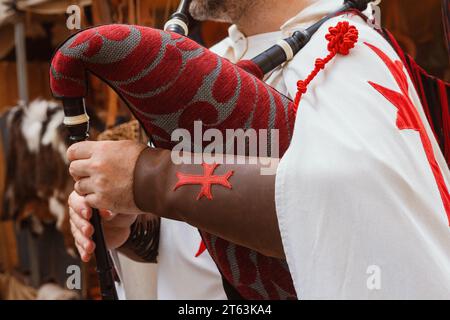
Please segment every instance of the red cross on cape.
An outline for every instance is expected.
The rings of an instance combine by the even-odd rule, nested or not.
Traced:
[[[417,131],[419,135],[428,161],[438,187],[447,216],[450,224],[450,195],[440,168],[436,160],[432,144],[417,109],[409,96],[409,90],[408,79],[402,62],[398,60],[396,61],[391,60],[383,51],[371,44],[364,43],[379,56],[387,67],[394,78],[400,90],[399,92],[369,81],[370,85],[387,99],[398,110],[396,124],[399,130],[406,130],[408,129]]]

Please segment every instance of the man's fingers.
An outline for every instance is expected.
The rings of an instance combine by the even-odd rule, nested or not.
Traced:
[[[69,170],[70,174],[74,179],[76,181],[86,177],[89,177],[91,173],[90,167],[91,161],[89,160],[84,159],[82,160],[76,160],[71,162],[70,165]]]
[[[101,209],[103,210],[99,210],[99,213],[103,220],[108,221],[110,221],[114,219],[118,215],[109,210],[105,210]]]
[[[92,254],[87,253],[83,248],[78,245],[78,247],[80,247],[79,251],[80,255],[82,261],[86,263],[90,261],[92,257]]]
[[[73,223],[71,220],[71,225],[72,233],[76,242],[89,254],[93,253],[95,246],[94,242],[83,234]]]
[[[93,235],[94,231],[94,230],[93,226],[89,223],[89,221],[83,218],[70,208],[69,212],[70,218],[73,223],[77,229],[81,231],[83,235],[89,238]]]
[[[91,141],[83,141],[85,142],[80,142],[73,145],[67,150],[67,157],[70,163],[71,162],[77,160],[84,159],[88,159],[90,158],[92,154],[93,146],[99,142]]]
[[[95,249],[95,244],[90,238],[94,231],[94,227],[87,221],[92,217],[92,212],[90,208],[85,199],[76,192],[72,192],[68,200],[69,206],[70,223],[71,231],[75,240],[76,247],[78,251],[83,262],[89,262]]]
[[[92,254],[88,254],[80,244],[75,241],[75,246],[76,246],[82,261],[87,263],[88,262],[89,262],[92,256]]]
[[[86,252],[85,251],[77,242],[78,241],[75,241],[75,245],[79,254],[82,259],[83,262],[87,262],[89,261],[85,261],[84,257],[86,256]]]
[[[101,197],[97,194],[93,193],[89,193],[91,194],[88,194],[84,197],[88,205],[93,208],[105,208],[106,206],[104,202]]]
[[[91,240],[86,237],[76,228],[72,222],[71,223],[70,222],[71,226],[72,233],[74,237],[76,246],[79,252],[81,257],[84,262],[88,262],[90,259],[95,249],[95,243]]]
[[[70,226],[73,237],[74,235],[75,245],[80,256],[83,262],[89,262],[90,258],[91,260],[91,255],[87,253],[87,252],[84,247],[80,242],[76,228],[71,222],[70,225]]]
[[[94,192],[93,184],[91,179],[89,178],[84,178],[79,180],[75,183],[74,188],[77,193],[82,196],[88,195]]]
[[[69,197],[68,203],[70,208],[87,220],[90,220],[92,213],[91,209],[85,199],[76,192],[72,192],[70,196]]]

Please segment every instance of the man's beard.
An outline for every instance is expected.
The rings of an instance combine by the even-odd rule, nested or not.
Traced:
[[[210,20],[232,23],[235,23],[244,13],[255,0],[193,0],[190,7],[190,12],[194,18],[201,21]]]

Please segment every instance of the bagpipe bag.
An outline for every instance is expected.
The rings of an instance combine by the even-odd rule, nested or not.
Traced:
[[[107,25],[85,30],[68,39],[57,51],[53,58],[50,71],[50,84],[54,96],[61,99],[82,98],[87,95],[87,74],[92,73],[113,88],[128,106],[157,147],[170,149],[176,144],[171,141],[171,134],[175,129],[182,128],[194,134],[194,121],[202,121],[204,129],[213,128],[225,133],[225,129],[268,129],[278,129],[280,158],[288,148],[293,130],[295,117],[294,103],[261,80],[263,75],[260,69],[249,60],[236,65],[217,55],[193,41],[177,34],[146,27],[126,25]],[[236,245],[210,234],[201,232],[207,248],[227,282],[245,299],[295,299],[296,295],[286,261],[267,257],[249,249]]]

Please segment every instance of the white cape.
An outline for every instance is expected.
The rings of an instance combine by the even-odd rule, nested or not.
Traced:
[[[379,48],[393,60],[400,60],[392,48],[381,36],[358,17],[341,17],[330,20],[282,72],[288,92],[293,98],[297,90],[296,80],[305,79],[313,69],[315,59],[327,56],[325,35],[329,26],[335,26],[338,21],[347,20],[359,30],[360,40],[349,56],[338,56],[317,76],[302,99],[297,116],[294,135],[289,149],[281,161],[277,174],[276,189],[277,213],[285,251],[298,297],[304,299],[450,299],[450,237],[449,222],[438,187],[417,131],[399,129],[396,124],[398,109],[368,83],[368,80],[399,92],[399,86],[384,63],[364,42],[369,43]],[[425,126],[444,180],[449,188],[450,173],[424,114],[420,101],[412,83],[408,77],[410,98],[417,109]]]

